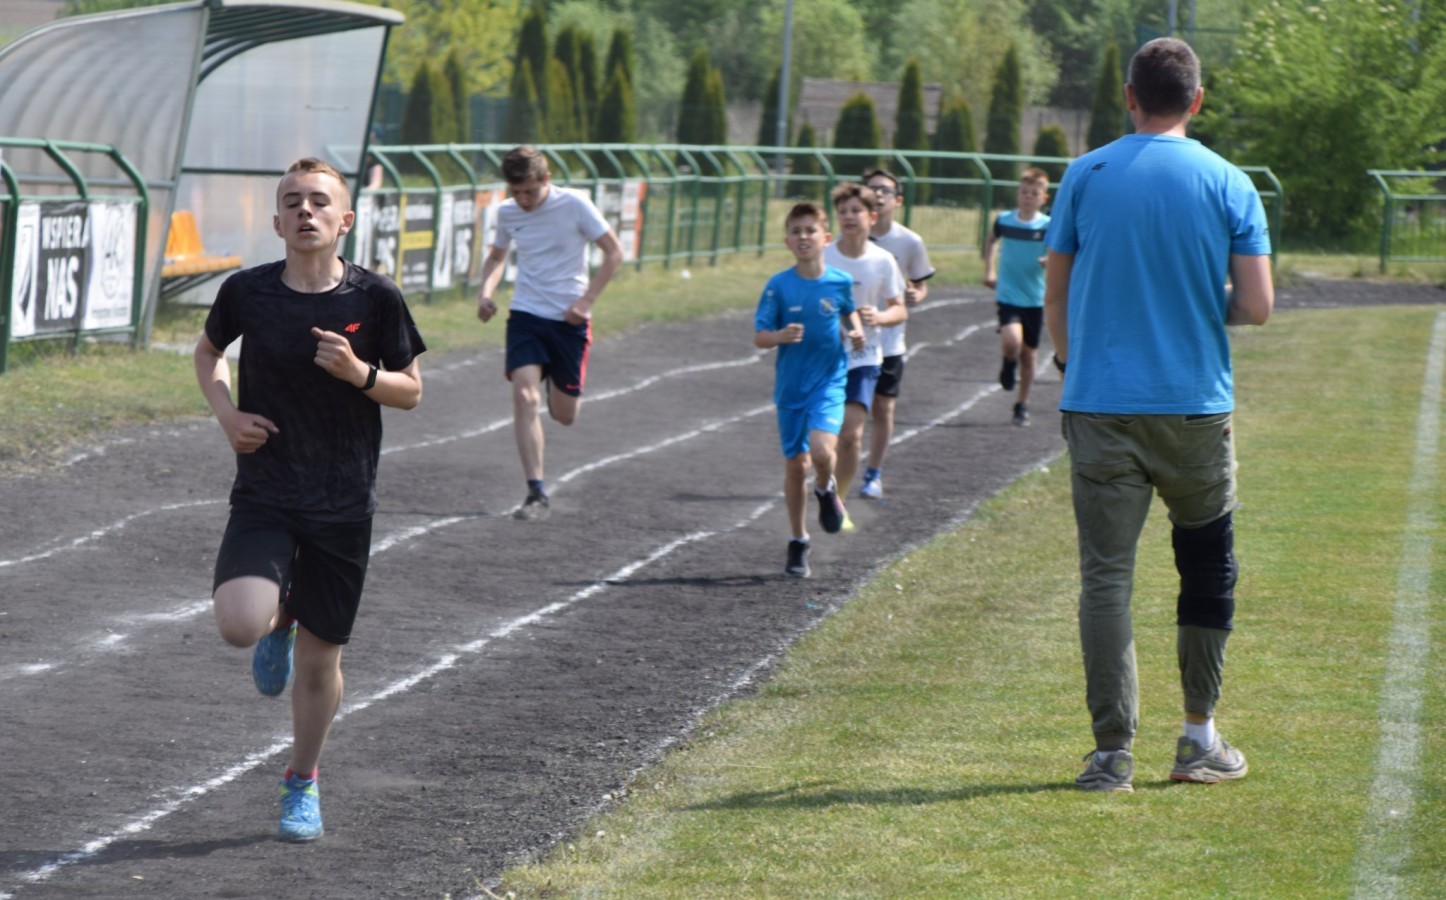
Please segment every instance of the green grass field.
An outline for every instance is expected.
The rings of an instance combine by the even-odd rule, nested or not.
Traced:
[[[969,524],[896,562],[844,609],[801,642],[759,693],[708,714],[693,740],[636,778],[622,799],[544,861],[508,871],[495,893],[527,897],[1251,897],[1442,896],[1446,891],[1445,662],[1437,653],[1409,681],[1421,690],[1419,777],[1402,776],[1411,792],[1383,841],[1366,841],[1380,740],[1383,671],[1400,649],[1391,634],[1416,458],[1424,461],[1429,509],[1438,509],[1443,463],[1417,447],[1416,429],[1434,308],[1280,312],[1265,328],[1236,330],[1240,488],[1237,549],[1243,570],[1219,720],[1223,733],[1248,755],[1252,771],[1245,781],[1218,786],[1178,785],[1167,780],[1181,715],[1174,655],[1174,575],[1167,520],[1158,507],[1142,541],[1135,608],[1143,706],[1134,795],[1088,795],[1071,786],[1091,742],[1075,624],[1077,577],[1067,472],[1062,464],[1031,474],[989,502]],[[1443,527],[1428,515],[1415,540],[1439,541]],[[1442,626],[1439,606],[1426,613],[1425,641]],[[1361,883],[1367,872],[1396,877],[1375,887]],[[1427,588],[1438,596],[1444,579],[1432,573]]]

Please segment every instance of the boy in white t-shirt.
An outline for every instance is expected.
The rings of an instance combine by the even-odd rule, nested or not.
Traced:
[[[905,307],[913,307],[923,302],[928,292],[927,280],[936,274],[921,236],[893,219],[904,201],[898,179],[885,169],[873,169],[863,177],[878,198],[878,214],[870,235],[871,240],[894,255],[907,283],[904,295]],[[881,499],[883,462],[894,432],[894,411],[904,372],[905,326],[902,322],[884,329],[881,339],[884,358],[872,408],[873,427],[870,444],[870,465],[865,471],[859,494],[865,498]]]
[[[840,495],[845,495],[860,463],[865,425],[876,398],[876,390],[884,357],[882,340],[886,329],[906,322],[908,314],[904,299],[905,285],[898,265],[892,254],[870,241],[870,231],[877,218],[878,201],[874,192],[862,183],[846,182],[836,187],[831,196],[840,232],[839,238],[824,249],[824,260],[827,265],[845,272],[853,278],[853,297],[864,327],[865,343],[862,349],[851,351],[849,358],[844,420],[838,443],[836,475]],[[849,530],[853,523],[845,521],[845,529]]]
[[[547,403],[552,419],[562,425],[572,425],[578,413],[585,379],[592,306],[624,260],[620,242],[592,202],[580,192],[552,186],[546,157],[534,147],[521,145],[504,156],[501,167],[512,197],[498,207],[496,235],[482,269],[477,315],[487,323],[499,310],[492,296],[503,273],[509,247],[517,243],[517,274],[507,324],[505,369],[513,391],[515,437],[528,488],[526,500],[512,515],[522,520],[539,520],[547,517],[550,508],[544,480],[544,439],[540,410],[544,380],[549,382]],[[594,242],[603,252],[602,264],[588,279],[588,248]]]

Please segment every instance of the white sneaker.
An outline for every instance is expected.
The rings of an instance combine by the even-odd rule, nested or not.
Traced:
[[[860,496],[867,499],[877,500],[882,498],[882,491],[881,476],[873,478],[866,478],[860,488]]]

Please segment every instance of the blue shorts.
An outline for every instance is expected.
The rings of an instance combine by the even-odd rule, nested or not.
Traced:
[[[863,406],[866,411],[870,411],[877,384],[880,378],[881,370],[879,366],[861,366],[848,370],[845,392],[845,403],[853,403]]]
[[[810,434],[814,431],[828,432],[837,435],[841,431],[844,414],[844,400],[840,393],[831,390],[828,396],[808,407],[796,409],[778,407],[777,416],[782,454],[786,458],[791,458],[810,452]]]
[[[232,579],[254,575],[277,583],[284,595],[286,612],[314,635],[328,643],[342,645],[348,643],[360,601],[371,550],[372,518],[340,523],[315,520],[284,510],[260,506],[233,506],[216,562],[213,589]]]
[[[513,371],[528,365],[541,366],[543,378],[549,378],[557,389],[571,396],[581,396],[585,381],[587,360],[590,344],[590,321],[575,325],[564,320],[554,320],[519,311],[511,311],[507,320],[505,369],[509,380]]]

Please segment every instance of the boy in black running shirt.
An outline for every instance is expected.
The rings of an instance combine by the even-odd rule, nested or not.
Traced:
[[[354,220],[345,179],[327,163],[309,157],[292,165],[280,182],[274,228],[285,243],[286,259],[237,272],[221,286],[193,355],[198,382],[237,457],[237,473],[231,494],[231,513],[217,560],[213,591],[214,613],[221,636],[236,647],[254,646],[253,679],[263,695],[281,694],[296,664],[292,700],[294,739],[289,766],[282,781],[279,838],[307,842],[323,834],[316,777],[321,752],[342,696],[341,651],[350,636],[367,568],[382,429],[380,405],[413,409],[423,393],[417,356],[426,349],[396,285],[338,257],[338,246]],[[242,336],[238,403],[232,403],[230,368],[223,349]]]

